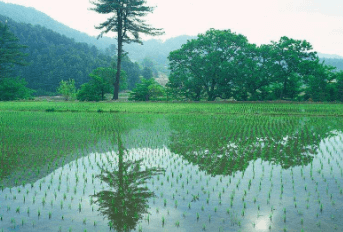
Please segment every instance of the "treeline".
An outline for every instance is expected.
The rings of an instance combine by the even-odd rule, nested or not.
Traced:
[[[168,87],[172,98],[198,101],[204,99],[212,101],[218,98],[225,99],[234,99],[240,101],[290,100],[301,101],[311,100],[316,101],[343,101],[343,72],[336,71],[335,68],[320,61],[316,53],[312,49],[311,44],[305,41],[291,39],[283,36],[278,42],[259,46],[249,43],[245,36],[236,34],[227,29],[223,31],[212,29],[204,34],[200,34],[197,39],[190,40],[179,49],[171,52],[169,56],[170,66],[170,73]]]
[[[80,87],[83,84],[91,80],[90,73],[94,70],[100,67],[113,67],[113,57],[100,51],[94,46],[90,46],[85,43],[77,43],[72,39],[54,32],[38,25],[32,26],[31,24],[17,23],[10,19],[0,15],[0,22],[7,25],[9,30],[19,39],[18,43],[28,47],[22,51],[27,54],[25,59],[28,65],[15,67],[14,76],[19,76],[25,79],[29,88],[35,90],[35,95],[46,95],[55,94],[57,88],[62,80],[74,79],[76,87]],[[122,69],[126,72],[128,85],[127,89],[133,89],[136,83],[140,82],[139,76],[143,75],[146,70],[137,63],[133,63],[127,56],[123,58]]]

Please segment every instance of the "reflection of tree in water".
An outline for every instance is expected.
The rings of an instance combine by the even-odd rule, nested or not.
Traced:
[[[109,226],[117,231],[129,231],[134,229],[139,221],[147,211],[149,207],[148,202],[149,198],[156,195],[145,186],[146,183],[152,176],[160,174],[164,172],[164,170],[153,168],[147,168],[143,171],[141,168],[142,159],[134,161],[124,161],[124,154],[127,153],[122,143],[119,133],[118,134],[118,141],[119,155],[118,170],[111,171],[102,169],[101,174],[97,176],[102,181],[106,182],[109,186],[111,190],[103,190],[91,196],[95,198],[94,203],[98,204],[99,210],[103,216],[108,218],[109,222]]]
[[[182,155],[183,158],[199,166],[200,169],[205,171],[211,175],[231,175],[238,171],[244,171],[248,166],[250,161],[260,158],[286,169],[298,165],[306,165],[313,161],[313,157],[317,151],[320,141],[325,138],[332,135],[332,130],[336,129],[342,131],[343,120],[338,118],[309,118],[289,117],[225,116],[188,116],[183,118],[182,116],[169,117],[171,129],[174,131],[171,137],[171,143],[169,147],[172,152]]]

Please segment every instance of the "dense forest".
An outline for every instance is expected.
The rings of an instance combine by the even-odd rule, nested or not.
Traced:
[[[11,32],[19,39],[19,43],[28,46],[23,51],[28,54],[26,60],[29,65],[16,67],[15,75],[25,78],[29,88],[36,90],[35,94],[39,95],[54,94],[61,80],[75,79],[76,88],[90,80],[89,74],[95,69],[99,67],[108,67],[113,66],[113,57],[100,51],[94,46],[90,46],[85,43],[78,43],[71,39],[38,25],[34,26],[30,24],[18,23],[4,16],[0,16],[0,21],[6,22]],[[139,77],[143,71],[139,64],[131,62],[127,56],[123,61],[123,70],[127,72],[128,88],[132,89],[139,80]]]
[[[56,21],[49,16],[44,13],[37,10],[31,7],[27,7],[19,5],[9,3],[5,3],[0,1],[0,15],[6,16],[17,22],[21,23],[26,23],[34,25],[39,25],[46,28],[65,36],[69,38],[73,38],[77,42],[83,42],[91,45],[95,45],[99,49],[104,51],[107,48],[113,43],[114,39],[108,37],[104,37],[100,40],[97,40],[96,37],[93,37],[86,34],[73,29],[63,24]]]
[[[109,48],[116,45],[116,40],[105,36],[98,40],[94,36],[90,36],[85,33],[80,32],[54,20],[49,16],[42,12],[38,11],[31,7],[26,7],[8,3],[4,3],[0,1],[0,15],[6,16],[17,22],[28,23],[34,25],[39,25],[65,36],[69,38],[72,38],[77,42],[87,43],[88,45],[97,47],[101,51],[109,51]],[[194,36],[183,35],[163,41],[153,39],[146,41],[145,40],[143,45],[131,43],[133,44],[125,44],[124,50],[129,53],[127,54],[132,61],[142,63],[145,58],[148,58],[152,60],[157,70],[161,73],[167,74],[169,73],[168,66],[168,60],[167,58],[170,52],[181,47],[181,45],[187,42],[187,40],[197,38]]]

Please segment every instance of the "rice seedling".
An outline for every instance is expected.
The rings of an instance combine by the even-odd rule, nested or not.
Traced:
[[[336,152],[337,160],[333,158],[335,151],[324,146],[321,151],[316,145],[328,136],[325,125],[331,125],[329,121],[318,118],[307,118],[304,122],[302,118],[282,117],[256,117],[218,116],[212,117],[213,122],[207,121],[206,117],[194,116],[171,115],[166,117],[169,124],[167,131],[171,128],[175,133],[175,137],[168,138],[172,145],[159,149],[147,149],[140,154],[140,148],[129,149],[127,160],[141,157],[145,159],[148,168],[154,165],[166,168],[165,174],[155,178],[144,186],[164,195],[160,198],[152,198],[151,204],[155,204],[154,209],[159,208],[169,212],[163,217],[176,221],[174,211],[189,206],[188,210],[190,214],[199,215],[199,222],[207,221],[200,214],[216,207],[216,217],[209,219],[215,221],[206,229],[215,231],[222,222],[223,212],[234,219],[236,213],[243,209],[246,216],[235,219],[234,226],[249,223],[250,213],[254,211],[262,215],[267,204],[271,205],[271,212],[276,204],[274,197],[280,195],[279,208],[286,208],[289,221],[298,215],[300,210],[320,199],[319,208],[311,207],[301,215],[305,220],[313,209],[320,211],[320,206],[330,209],[321,211],[324,217],[330,218],[331,210],[342,202],[336,197],[341,191],[342,160],[339,156],[340,150]],[[43,199],[47,202],[54,198],[56,202],[62,202],[61,210],[57,204],[52,204],[50,210],[53,215],[55,211],[60,211],[59,215],[67,215],[68,209],[82,207],[81,215],[96,215],[98,207],[92,204],[88,207],[87,195],[96,194],[95,189],[106,190],[106,185],[95,177],[102,166],[115,169],[118,162],[118,156],[112,153],[94,154],[94,160],[88,149],[82,154],[87,154],[84,159],[81,155],[74,155],[70,162],[67,158],[54,163],[53,159],[45,165],[33,165],[32,173],[43,175],[57,170],[54,175],[49,176],[29,185],[30,193],[26,193],[26,205],[36,210],[37,206],[30,199]],[[158,133],[145,134],[144,140],[136,135],[131,134],[127,137],[137,146],[153,147],[153,141],[160,140],[162,131],[160,122],[148,127],[153,128],[159,126]],[[111,118],[104,113],[95,117],[88,113],[87,118],[91,117],[94,125],[89,131],[93,131],[102,124],[104,128],[93,134],[106,141],[106,132],[111,125]],[[16,187],[11,190],[3,187],[4,194],[0,194],[0,201],[16,209],[18,205],[12,205],[12,199],[21,197],[25,190]],[[203,148],[212,143],[216,140],[216,145],[207,147],[213,164],[201,156],[192,157],[193,147]],[[72,147],[85,141],[86,136],[79,136],[80,141],[74,139],[59,146],[62,150],[67,146]],[[189,223],[184,219],[187,214],[183,213],[179,224],[182,229],[187,230]],[[88,122],[82,112],[72,115],[67,115],[69,122],[77,115],[81,121]],[[12,217],[15,211],[0,207],[0,214]],[[287,223],[287,230],[296,231],[300,225],[295,223]],[[145,232],[154,225],[145,220],[141,227]],[[164,118],[164,116],[135,116],[131,117],[138,121],[142,118]],[[224,155],[226,161],[220,164],[222,158],[215,158],[217,154],[237,154],[237,156]],[[333,231],[333,224],[326,226],[323,221],[321,230]],[[294,208],[285,203],[289,196],[293,197]],[[310,148],[313,143],[310,157],[300,151]],[[165,230],[171,230],[176,224],[164,224]],[[96,149],[106,150],[104,144],[96,145]],[[187,204],[177,204],[180,199],[187,200]],[[239,148],[227,146],[229,140]],[[336,145],[329,145],[338,148],[342,141],[338,139]],[[259,206],[250,208],[249,202],[253,202]],[[202,228],[202,223],[195,225],[195,230]],[[276,223],[273,230],[283,230]],[[262,138],[261,142],[255,143],[253,138]],[[202,133],[204,140],[193,135]],[[153,212],[148,209],[145,219]],[[44,119],[45,114],[34,113]],[[167,202],[172,200],[177,209]],[[61,220],[61,226],[70,220]],[[90,124],[85,123],[83,127],[88,129]],[[58,155],[52,151],[43,153]],[[336,128],[339,123],[335,123],[331,128]],[[311,225],[309,230],[317,231]],[[168,155],[169,149],[175,154]],[[57,115],[57,120],[62,120],[62,117]],[[240,159],[238,154],[246,154]],[[282,155],[273,157],[272,153]],[[99,225],[106,222],[98,220]],[[320,173],[311,171],[320,169]],[[24,181],[18,178],[18,184]],[[143,134],[146,129],[139,129]],[[94,136],[87,132],[87,137]],[[47,212],[42,208],[42,215]],[[301,131],[298,135],[293,131]],[[280,137],[280,142],[274,142]],[[312,198],[306,193],[312,193]],[[1,181],[0,185],[7,185]],[[305,186],[300,189],[296,186]],[[53,130],[50,134],[57,133]],[[205,202],[209,207],[204,207]],[[64,203],[69,206],[64,208]],[[116,225],[113,221],[112,228]],[[132,115],[126,115],[129,119]]]

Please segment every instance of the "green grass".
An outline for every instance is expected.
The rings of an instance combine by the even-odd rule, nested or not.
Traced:
[[[201,102],[197,103],[180,103],[146,102],[0,102],[0,112],[5,111],[34,111],[57,112],[107,112],[116,113],[120,112],[125,113],[153,113],[176,114],[213,114],[252,115],[256,114],[265,115],[311,115],[324,116],[328,115],[333,116],[343,116],[343,104],[300,103],[213,103],[215,102],[205,103]]]

